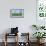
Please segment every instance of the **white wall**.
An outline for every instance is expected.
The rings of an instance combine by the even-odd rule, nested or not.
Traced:
[[[18,26],[19,28],[19,32],[30,32],[31,35],[32,31],[30,27],[32,24],[36,24],[36,0],[0,0],[0,34],[1,34],[5,32],[6,32],[6,30],[12,27],[14,27]],[[10,18],[10,9],[20,9],[18,8],[22,9],[20,8],[24,9],[24,18]],[[8,31],[7,30],[7,32],[8,32]]]

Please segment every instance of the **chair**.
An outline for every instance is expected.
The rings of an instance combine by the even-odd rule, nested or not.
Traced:
[[[30,46],[29,37],[29,33],[21,33],[22,40],[26,38],[27,40],[19,43],[19,46]]]
[[[8,42],[7,43],[7,38],[14,37],[12,36],[17,36],[17,39],[14,40],[17,40],[16,45],[17,46],[18,46],[18,27],[14,28],[11,28],[11,33],[5,33],[5,46],[7,46]]]

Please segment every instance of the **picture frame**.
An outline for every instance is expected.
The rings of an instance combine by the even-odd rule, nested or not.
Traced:
[[[39,25],[45,25],[46,17],[46,0],[37,0],[36,3],[36,24]]]
[[[46,1],[46,0],[37,0],[36,4],[37,2],[36,6],[37,12],[37,16],[40,18],[38,19],[42,18],[46,18],[46,3],[45,5]]]
[[[10,9],[10,17],[13,18],[24,18],[24,9]]]

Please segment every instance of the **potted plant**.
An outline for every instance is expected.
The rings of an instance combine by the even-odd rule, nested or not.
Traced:
[[[45,29],[45,26],[41,26],[33,25],[31,26],[37,30],[41,29]]]
[[[36,29],[37,31],[38,29],[37,25],[32,25],[32,27]]]
[[[45,32],[36,32],[33,34],[37,39],[38,43],[40,43],[40,41],[42,38],[46,38],[43,36],[46,36],[45,34],[46,34]]]
[[[45,26],[41,26],[40,29],[45,29]]]

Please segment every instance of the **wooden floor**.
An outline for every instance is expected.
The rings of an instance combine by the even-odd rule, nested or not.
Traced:
[[[14,43],[10,42],[10,44],[9,42],[7,46],[15,46],[15,41]],[[37,43],[32,42],[31,44],[30,42],[30,46],[37,46]],[[4,46],[4,45],[3,41],[2,44],[0,41],[0,46]],[[46,46],[46,43],[42,44],[44,45],[40,45],[42,46]],[[22,45],[21,44],[21,46],[22,46]],[[25,45],[24,44],[24,46],[25,46]]]

